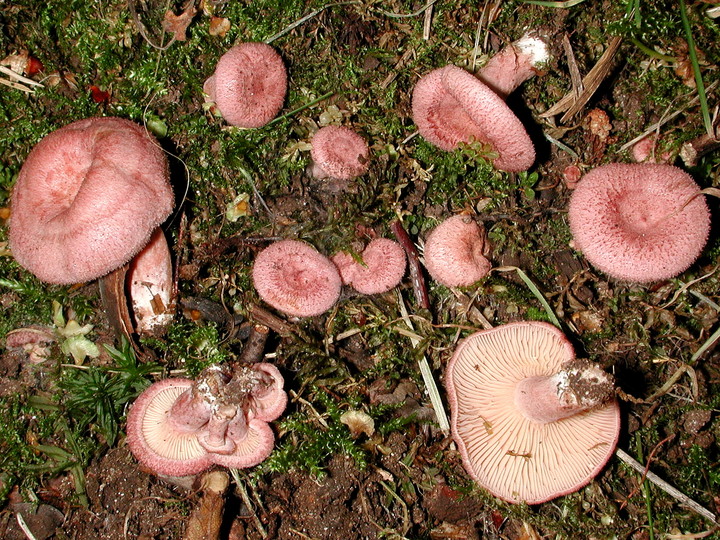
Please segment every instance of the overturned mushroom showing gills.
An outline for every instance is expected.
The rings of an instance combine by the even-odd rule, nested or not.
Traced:
[[[492,268],[492,263],[484,256],[487,249],[485,238],[485,232],[471,216],[460,214],[447,219],[432,230],[425,241],[424,254],[424,262],[430,276],[435,280],[449,287],[469,286],[486,276]]]
[[[221,57],[212,76],[206,80],[203,89],[210,99],[215,102],[224,119],[230,124],[242,128],[255,128],[262,127],[275,117],[282,107],[287,89],[287,74],[282,58],[271,46],[263,43],[248,42],[235,45]]]
[[[253,283],[258,293],[263,300],[278,310],[290,315],[301,317],[320,315],[332,307],[339,298],[342,284],[338,270],[330,259],[320,253],[308,244],[295,240],[282,240],[272,244],[259,253],[255,260],[252,272]]]
[[[360,293],[369,295],[387,292],[399,284],[405,272],[407,263],[405,253],[401,245],[393,240],[382,238],[375,238],[367,245],[360,255],[362,262],[357,262],[349,252],[339,252],[332,257],[332,261],[339,270],[343,283],[352,287]]]
[[[271,453],[274,443],[274,434],[267,422],[275,419],[282,413],[288,399],[283,389],[283,378],[275,367],[261,362],[250,366],[236,367],[232,375],[227,366],[211,366],[195,381],[184,379],[168,379],[154,384],[139,397],[130,409],[127,428],[129,447],[138,460],[157,474],[177,477],[197,474],[214,464],[237,468],[251,467],[263,461]]]
[[[361,136],[350,129],[342,126],[327,126],[318,130],[314,135],[311,142],[311,156],[313,160],[312,174],[317,178],[332,178],[340,180],[348,180],[364,174],[368,168],[369,151],[367,143]]]
[[[540,38],[526,36],[492,58],[476,77],[461,68],[451,65],[431,71],[419,80],[413,92],[412,102],[413,118],[421,135],[432,144],[446,151],[455,150],[460,143],[468,143],[475,141],[488,144],[497,155],[492,162],[497,169],[512,172],[528,170],[535,160],[534,146],[523,125],[505,102],[507,95],[523,82],[535,74],[536,67],[548,59],[547,46]]]
[[[641,163],[637,164],[611,164],[598,167],[585,175],[578,184],[571,198],[568,215],[575,248],[581,251],[590,263],[612,277],[633,282],[644,283],[672,278],[686,270],[700,254],[707,240],[710,229],[710,213],[699,187],[689,175],[676,167],[664,164]]]
[[[459,345],[447,367],[446,384],[451,411],[452,435],[457,444],[467,472],[483,487],[499,498],[515,503],[537,504],[576,491],[591,481],[613,454],[619,435],[620,421],[619,406],[613,398],[613,385],[609,376],[591,363],[576,360],[572,346],[555,326],[539,322],[517,322],[472,334]]]
[[[34,147],[22,167],[12,194],[9,240],[12,253],[19,263],[43,281],[58,284],[72,284],[96,279],[125,264],[147,244],[153,232],[167,217],[173,209],[174,196],[168,180],[168,164],[164,153],[157,143],[141,126],[124,119],[106,117],[80,120],[57,130],[47,136]]]

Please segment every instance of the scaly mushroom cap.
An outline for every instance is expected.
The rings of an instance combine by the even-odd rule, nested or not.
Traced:
[[[327,126],[318,130],[311,139],[311,156],[314,162],[313,175],[318,178],[333,178],[341,180],[348,180],[364,174],[368,168],[368,158],[369,150],[366,140],[346,126]]]
[[[612,400],[596,408],[555,421],[544,423],[527,417],[516,405],[516,391],[521,382],[533,377],[549,377],[557,373],[574,360],[574,350],[563,334],[553,326],[538,322],[518,322],[472,334],[459,345],[448,365],[446,373],[446,385],[451,412],[452,433],[468,473],[483,487],[499,498],[512,502],[539,503],[576,491],[591,481],[613,454],[619,436],[620,418],[618,403]]]
[[[262,299],[275,308],[287,314],[300,317],[308,317],[322,314],[335,304],[339,298],[342,284],[339,272],[330,259],[321,254],[311,246],[303,242],[294,240],[282,240],[272,244],[259,253],[255,260],[252,273],[254,286]]]
[[[263,126],[275,117],[283,105],[287,88],[287,73],[281,57],[271,46],[263,43],[243,43],[233,47],[220,58],[214,73],[205,83],[204,90],[216,104],[221,114],[229,124],[244,128],[255,128]]]
[[[615,278],[642,283],[668,279],[682,273],[696,260],[706,243],[710,228],[710,216],[708,208],[698,186],[688,174],[671,165],[650,163],[636,164],[611,164],[598,167],[587,174],[580,180],[571,198],[568,217],[575,246],[596,267]]]
[[[167,218],[173,208],[174,196],[168,180],[168,164],[164,153],[155,140],[140,126],[128,120],[107,117],[81,120],[60,128],[40,141],[30,153],[21,169],[12,195],[9,240],[13,255],[19,263],[43,281],[58,284],[72,284],[96,279],[123,265],[145,246],[154,230]]]
[[[412,102],[413,118],[421,135],[431,143],[446,151],[454,150],[462,142],[468,143],[474,140],[489,144],[498,155],[492,162],[497,169],[512,172],[528,170],[535,160],[534,146],[523,125],[500,96],[470,73],[456,66],[450,65],[432,71],[419,80],[413,92]]]
[[[424,260],[426,268],[433,279],[449,287],[469,286],[486,276],[491,269],[491,263],[483,254],[485,247],[484,232],[471,216],[460,214],[447,219],[432,230],[425,241],[424,252]]]
[[[405,272],[406,266],[406,258],[405,253],[401,245],[392,240],[384,238],[376,238],[371,241],[362,252],[362,264],[358,263],[348,252],[339,252],[331,258],[333,262],[339,270],[343,283],[351,286],[360,293],[369,295],[387,292],[399,284]]]
[[[127,419],[127,442],[134,456],[144,465],[157,474],[172,476],[185,476],[198,473],[209,468],[213,462],[207,452],[197,441],[197,426],[190,426],[184,428],[171,420],[170,411],[180,397],[191,389],[193,381],[187,379],[171,378],[155,383],[142,393],[130,408]]]

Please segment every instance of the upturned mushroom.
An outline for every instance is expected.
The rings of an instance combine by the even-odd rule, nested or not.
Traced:
[[[342,126],[326,126],[319,129],[313,136],[311,142],[311,156],[313,161],[312,172],[317,179],[330,178],[341,180],[348,180],[362,175],[367,171],[369,163],[369,151],[367,143],[364,138],[349,128]]]
[[[469,215],[460,214],[447,219],[433,229],[427,237],[424,247],[424,262],[430,276],[435,280],[449,287],[469,286],[486,276],[492,268],[492,264],[486,257],[488,247],[484,229]]]
[[[192,475],[207,469],[214,464],[236,468],[251,467],[263,461],[271,453],[274,443],[274,435],[268,423],[278,417],[284,410],[287,400],[283,387],[283,380],[277,368],[269,364],[258,363],[250,366],[235,366],[232,370],[226,366],[213,366],[205,370],[196,381],[185,379],[166,379],[152,385],[133,404],[128,415],[127,428],[127,441],[132,452],[138,460],[156,474],[176,477]]]
[[[619,407],[614,397],[613,381],[609,375],[590,362],[576,360],[572,345],[555,326],[539,322],[517,322],[475,333],[461,342],[446,368],[446,385],[451,412],[451,429],[466,470],[477,483],[499,498],[515,503],[537,504],[578,490],[594,478],[613,454],[619,436],[620,420]]]
[[[548,60],[547,44],[541,39],[533,36],[525,36],[493,57],[476,77],[459,67],[451,65],[431,71],[419,80],[413,92],[412,102],[413,118],[421,135],[432,144],[446,151],[454,150],[462,143],[481,142],[489,145],[494,153],[493,164],[497,169],[512,172],[524,171],[531,167],[535,159],[534,146],[523,125],[505,102],[506,97],[523,82],[535,74],[538,66]]]
[[[334,255],[331,259],[339,271],[343,284],[350,286],[360,293],[371,295],[386,292],[397,286],[405,273],[407,263],[405,253],[401,245],[393,240],[382,238],[376,238],[369,242],[360,255],[361,261],[360,263],[348,252],[340,252]]]
[[[295,240],[281,240],[268,246],[257,255],[253,265],[252,278],[256,291],[263,300],[283,313],[299,317],[309,317],[322,314],[333,306],[339,298],[342,285],[340,274],[331,260],[306,243]]]
[[[652,163],[634,163],[630,164],[611,164],[598,167],[588,173],[580,180],[570,200],[568,215],[574,246],[597,268],[615,278],[632,282],[645,283],[672,278],[689,268],[702,251],[710,232],[710,212],[699,188],[690,175],[671,165]]]
[[[211,101],[215,103],[222,116],[229,124],[243,128],[257,128],[265,125],[276,116],[283,105],[287,89],[287,74],[282,58],[272,47],[264,43],[249,42],[235,45],[221,57],[212,76],[205,81],[203,89]]]

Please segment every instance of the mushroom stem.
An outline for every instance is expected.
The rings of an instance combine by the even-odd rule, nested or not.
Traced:
[[[536,36],[526,35],[501,51],[490,59],[486,65],[478,74],[478,78],[504,99],[525,81],[537,74],[537,67],[549,59],[547,44],[544,40]]]
[[[195,432],[207,424],[211,416],[211,406],[202,396],[193,391],[192,387],[177,398],[170,409],[168,416],[168,421],[176,430],[186,433]]]
[[[226,455],[234,453],[236,446],[232,438],[228,437],[228,430],[229,426],[236,416],[238,412],[237,408],[231,405],[223,404],[215,410],[206,428],[198,436],[198,443],[209,452]]]
[[[525,378],[517,384],[515,392],[515,404],[526,418],[537,423],[547,423],[554,422],[597,407],[606,402],[614,394],[614,384],[611,376],[588,361],[578,360],[572,362],[559,372],[550,376],[536,376]]]

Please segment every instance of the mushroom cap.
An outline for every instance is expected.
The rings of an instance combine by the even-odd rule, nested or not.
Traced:
[[[170,410],[179,397],[193,386],[193,380],[178,378],[168,378],[153,384],[140,395],[131,407],[127,417],[127,443],[136,459],[157,474],[172,476],[185,476],[198,473],[209,468],[213,462],[208,454],[197,441],[197,429],[181,430],[168,419]]]
[[[512,172],[528,170],[535,160],[534,146],[523,125],[500,96],[470,73],[456,66],[450,65],[432,71],[420,79],[414,88],[412,100],[413,118],[421,135],[431,143],[446,151],[454,150],[462,142],[480,141],[489,144],[498,155],[492,162],[497,169]]]
[[[492,264],[483,254],[485,247],[485,243],[482,229],[471,216],[460,214],[447,219],[432,230],[425,241],[424,250],[424,260],[425,266],[433,279],[449,287],[464,286],[469,286],[486,276],[491,269]]]
[[[369,151],[367,143],[364,138],[347,127],[341,126],[326,126],[319,129],[313,136],[311,142],[311,154],[315,167],[313,172],[316,177],[321,178],[329,177],[341,180],[348,180],[364,174],[368,168],[368,160]]]
[[[254,369],[264,375],[263,380],[266,384],[256,386],[252,393],[252,409],[249,414],[252,418],[266,422],[272,421],[278,418],[284,411],[287,405],[287,393],[283,390],[284,383],[284,379],[276,366],[271,363],[260,362],[253,365]]]
[[[342,285],[339,273],[332,261],[304,242],[293,240],[281,240],[270,245],[259,253],[255,260],[252,273],[254,286],[262,299],[275,308],[287,314],[300,317],[308,317],[322,314],[335,304],[339,298]]]
[[[157,143],[141,126],[125,119],[106,117],[81,120],[60,128],[47,136],[33,148],[22,167],[12,194],[9,239],[11,249],[17,262],[44,281],[57,284],[72,284],[96,279],[125,264],[147,244],[152,232],[169,216],[174,204],[174,195],[168,180],[168,164],[164,153]]]
[[[404,250],[400,244],[392,240],[384,238],[376,238],[371,241],[362,252],[363,265],[356,261],[349,252],[339,252],[331,258],[339,271],[344,285],[349,285],[362,294],[378,294],[386,292],[398,285],[405,273],[406,265],[406,256]]]
[[[575,358],[572,346],[556,327],[543,322],[518,322],[475,333],[464,340],[457,348],[447,367],[446,384],[451,412],[451,428],[466,470],[483,487],[496,496],[510,502],[536,504],[576,491],[591,481],[613,454],[619,436],[620,413],[617,401],[611,401],[597,408],[553,422],[539,423],[526,418],[515,406],[515,391],[519,382],[532,376],[551,376]]]
[[[583,253],[589,262],[612,277],[642,283],[668,279],[682,273],[696,260],[706,243],[710,229],[710,213],[698,186],[688,174],[671,165],[650,163],[610,164],[598,167],[586,174],[579,182],[571,197],[568,216],[575,247]]]
[[[215,72],[205,83],[204,90],[216,104],[221,114],[229,124],[244,128],[255,128],[263,126],[275,117],[283,105],[287,89],[287,74],[282,58],[272,47],[264,43],[247,42],[233,46],[218,61]]]
[[[236,448],[229,454],[211,453],[209,456],[213,463],[230,468],[247,468],[258,464],[265,460],[271,453],[274,447],[274,433],[267,423],[258,419],[252,419],[248,422],[247,429],[240,430],[244,433],[241,438],[236,438],[231,436]],[[228,432],[232,433],[231,428]]]

